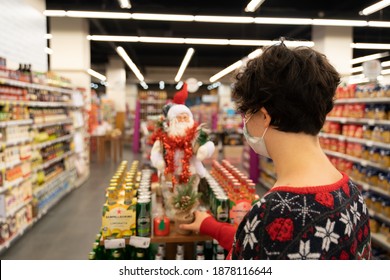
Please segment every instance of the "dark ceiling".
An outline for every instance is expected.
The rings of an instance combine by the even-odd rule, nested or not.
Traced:
[[[155,13],[201,15],[249,16],[256,17],[289,17],[374,20],[390,20],[390,7],[369,16],[359,16],[359,11],[379,0],[341,0],[316,1],[312,0],[266,0],[255,13],[247,13],[243,11],[250,0],[237,1],[217,0],[202,1],[186,0],[162,0],[158,1],[146,0],[131,0],[132,8],[128,10],[120,8],[117,0],[46,0],[47,9],[98,11],[108,11],[138,13]],[[101,19],[90,19],[90,35],[115,35],[208,38],[243,39],[260,39],[269,40],[276,39],[282,36],[296,39],[311,40],[311,26],[240,24],[152,21]],[[144,70],[148,67],[178,67],[189,45],[132,43],[121,43],[135,63]],[[211,67],[224,68],[245,56],[256,48],[252,47],[234,46],[209,46],[195,45],[196,52],[191,61],[189,67]],[[354,42],[390,43],[390,28],[360,28],[354,27]],[[108,62],[108,56],[116,54],[113,43],[103,42],[91,42],[91,65],[100,65]],[[354,57],[365,55],[378,52],[378,50],[354,50]]]

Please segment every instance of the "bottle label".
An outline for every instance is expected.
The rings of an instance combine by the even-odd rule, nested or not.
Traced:
[[[144,237],[146,236],[150,236],[151,231],[151,227],[150,218],[148,217],[140,217],[137,221],[137,228],[138,236]]]

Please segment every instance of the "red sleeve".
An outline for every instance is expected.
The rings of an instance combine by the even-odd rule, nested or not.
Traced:
[[[216,221],[212,216],[210,216],[203,221],[200,227],[200,233],[203,234],[208,235],[212,237],[217,240],[222,247],[226,250],[230,251],[232,247],[233,242],[236,231],[236,227],[230,224]]]

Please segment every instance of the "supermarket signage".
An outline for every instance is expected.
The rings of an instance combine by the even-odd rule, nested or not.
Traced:
[[[203,95],[202,98],[202,102],[207,103],[214,103],[218,102],[218,95]]]

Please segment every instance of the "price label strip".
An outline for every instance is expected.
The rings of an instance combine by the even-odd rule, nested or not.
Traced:
[[[133,246],[137,248],[148,248],[150,244],[151,239],[148,237],[131,236],[129,241],[129,245]]]
[[[104,245],[106,249],[110,249],[125,248],[126,243],[125,240],[126,239],[121,238],[123,239],[118,239],[104,240]]]

